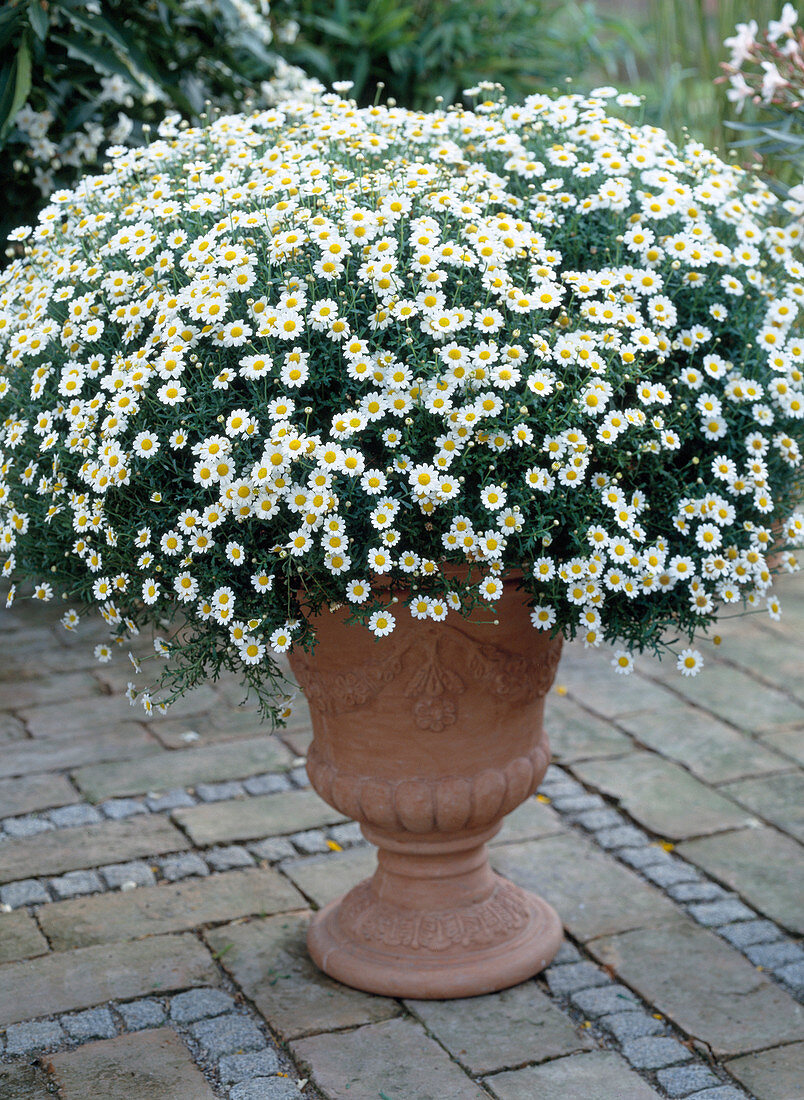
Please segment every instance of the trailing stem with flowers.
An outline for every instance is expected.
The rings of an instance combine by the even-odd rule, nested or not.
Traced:
[[[628,672],[633,650],[679,648],[712,623],[722,605],[761,607],[778,617],[769,552],[792,572],[804,522],[796,511],[804,412],[804,340],[796,323],[804,298],[800,221],[760,183],[694,142],[677,149],[662,131],[615,118],[639,101],[600,88],[593,95],[531,96],[520,106],[486,98],[474,108],[416,112],[381,105],[364,109],[334,94],[184,130],[166,122],[150,147],[111,149],[108,171],[54,195],[34,228],[13,233],[26,250],[0,278],[0,542],[7,576],[33,579],[38,599],[62,594],[97,606],[120,639],[149,621],[169,625],[171,635],[158,640],[165,700],[224,667],[237,671],[273,719],[281,718],[279,652],[315,643],[310,618],[333,604],[348,608],[355,628],[390,635],[401,615],[437,621],[486,608],[492,621],[504,576],[520,572],[535,629],[623,645],[614,667]],[[701,656],[689,646],[676,655],[681,673],[696,673]]]

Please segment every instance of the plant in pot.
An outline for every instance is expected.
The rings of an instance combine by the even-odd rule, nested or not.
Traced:
[[[800,227],[770,191],[693,142],[678,150],[661,131],[617,118],[637,102],[610,89],[508,105],[486,87],[476,107],[417,113],[382,105],[362,110],[336,93],[190,129],[167,123],[147,149],[112,148],[108,170],[54,196],[35,227],[12,234],[26,249],[0,279],[0,540],[7,577],[33,580],[36,599],[61,595],[98,607],[120,641],[146,623],[169,624],[155,644],[162,693],[129,688],[149,712],[224,667],[237,673],[271,722],[282,721],[287,685],[277,660],[284,651],[309,700],[315,735],[307,770],[321,796],[358,821],[380,851],[376,876],[315,916],[308,943],[325,971],[360,988],[395,995],[438,997],[488,992],[522,980],[545,966],[561,941],[559,920],[549,905],[491,874],[484,847],[505,814],[535,791],[549,759],[541,716],[564,637],[580,636],[587,647],[618,640],[614,671],[628,673],[634,651],[672,649],[681,674],[696,674],[702,659],[690,643],[725,603],[779,611],[766,558],[773,541],[800,544],[804,519],[793,511],[801,462],[804,345],[795,324],[804,290]]]

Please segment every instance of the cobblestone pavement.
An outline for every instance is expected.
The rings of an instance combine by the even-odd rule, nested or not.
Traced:
[[[463,1001],[403,1002],[362,994],[325,979],[305,957],[304,932],[310,913],[369,873],[374,856],[357,828],[319,800],[307,784],[302,761],[311,736],[305,708],[278,737],[266,737],[230,681],[202,687],[162,718],[143,722],[120,695],[132,673],[122,652],[108,666],[95,663],[93,628],[66,634],[49,605],[22,605],[0,615],[0,1100],[211,1100],[475,1100],[649,1100],[655,1096],[699,1100],[802,1100],[804,1096],[804,952],[796,940],[804,924],[804,586],[795,578],[780,583],[785,614],[779,623],[759,615],[723,621],[721,646],[706,645],[707,669],[694,681],[646,659],[627,680],[611,673],[608,654],[568,645],[547,710],[554,760],[539,794],[510,816],[491,849],[498,871],[548,898],[564,919],[568,940],[544,975],[502,993]]]

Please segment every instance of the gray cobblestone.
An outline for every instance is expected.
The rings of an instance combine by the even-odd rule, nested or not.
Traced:
[[[188,877],[197,876],[203,877],[209,875],[209,869],[203,859],[195,853],[188,853],[178,856],[174,856],[161,861],[162,874],[169,881],[177,881]]]
[[[143,814],[148,812],[146,807],[141,801],[130,798],[117,798],[115,799],[110,799],[100,804],[100,808],[107,818],[114,820],[121,820],[139,814]]]
[[[206,862],[216,871],[224,871],[241,867],[252,866],[254,862],[252,855],[243,847],[239,845],[233,845],[228,847],[213,849],[205,853]]]
[[[570,941],[565,939],[562,943],[552,961],[551,966],[555,967],[566,964],[574,963],[582,961],[582,956],[576,947]]]
[[[88,804],[79,803],[77,804],[64,806],[50,811],[48,816],[53,825],[58,828],[79,826],[97,823],[104,819],[97,808]]]
[[[749,945],[745,950],[746,956],[756,965],[773,969],[783,967],[791,963],[804,961],[804,950],[797,944],[791,941],[784,940],[769,944]]]
[[[28,879],[14,882],[0,887],[0,903],[9,906],[13,909],[27,905],[43,903],[50,900],[50,896],[42,883],[35,879]]]
[[[686,1097],[692,1092],[720,1084],[718,1078],[707,1068],[703,1066],[677,1066],[670,1068],[660,1069],[657,1074],[657,1080],[671,1098]]]
[[[146,799],[146,806],[153,812],[161,812],[184,808],[188,808],[196,805],[196,800],[182,788],[173,788],[163,793],[149,793]]]
[[[636,1069],[656,1069],[692,1059],[692,1052],[676,1040],[669,1037],[657,1037],[647,1036],[624,1042],[622,1048],[623,1055]]]
[[[595,831],[600,829],[622,825],[622,819],[617,812],[608,808],[590,809],[583,812],[570,815],[573,821],[588,831]]]
[[[264,840],[249,844],[248,849],[259,859],[274,862],[297,855],[291,843],[284,837],[269,837]]]
[[[262,1033],[252,1020],[238,1014],[230,1014],[203,1020],[193,1025],[191,1031],[194,1037],[206,1050],[213,1057],[244,1051],[260,1050],[266,1046],[266,1041]]]
[[[243,786],[250,796],[283,792],[291,789],[292,785],[286,775],[282,774],[267,773],[262,775],[254,776],[243,781]]]
[[[150,886],[156,884],[156,878],[150,867],[142,861],[132,861],[125,863],[108,865],[101,868],[99,872],[109,888],[113,889],[126,888],[132,888],[128,884],[136,886]]]
[[[776,970],[776,973],[784,982],[797,991],[804,991],[804,962],[797,962],[785,966]]]
[[[9,836],[15,838],[22,838],[34,836],[54,828],[54,824],[45,818],[34,815],[27,815],[18,817],[7,818],[4,822],[4,829]]]
[[[641,1010],[641,1005],[633,993],[624,986],[612,982],[607,986],[580,991],[571,995],[571,1002],[587,1015],[595,1017],[632,1010],[637,1011]]]
[[[117,1029],[113,1017],[107,1008],[96,1008],[74,1014],[61,1017],[61,1022],[64,1028],[71,1038],[83,1041],[93,1039],[110,1038],[116,1035]]]
[[[281,1067],[276,1052],[270,1049],[254,1053],[228,1055],[221,1058],[218,1064],[218,1070],[221,1080],[225,1084],[237,1083],[249,1078],[260,1076],[269,1076],[277,1072]]]
[[[580,962],[575,964],[549,968],[545,974],[548,985],[552,993],[556,995],[566,995],[584,989],[604,985],[610,982],[609,977],[596,966],[588,962]]]
[[[158,1026],[165,1020],[165,1009],[156,999],[146,998],[134,1002],[118,1005],[117,1008],[123,1019],[128,1030],[140,1030],[144,1028]]]
[[[643,875],[658,886],[664,889],[682,883],[698,883],[698,873],[693,867],[678,860],[667,863],[649,865],[642,870]]]
[[[294,846],[302,853],[307,854],[325,853],[331,850],[327,844],[325,834],[320,830],[308,830],[289,835],[289,839],[293,842]]]
[[[6,1032],[6,1054],[28,1054],[40,1050],[60,1045],[64,1042],[64,1033],[59,1023],[55,1021],[42,1021],[30,1023],[20,1023],[9,1026]]]
[[[232,1087],[229,1092],[229,1100],[299,1100],[300,1093],[292,1079],[277,1077],[260,1077],[247,1082],[242,1082]]]
[[[641,847],[627,848],[617,853],[618,858],[637,870],[642,870],[648,866],[662,863],[667,864],[672,861],[664,850],[652,845]]]
[[[650,1035],[656,1035],[665,1031],[663,1022],[645,1012],[637,1011],[627,1011],[604,1015],[597,1022],[620,1043]]]
[[[667,893],[675,900],[680,902],[709,901],[717,900],[728,896],[727,891],[715,883],[703,881],[687,881],[667,886]]]
[[[366,843],[359,825],[357,822],[349,822],[344,824],[334,826],[327,830],[329,837],[341,846],[346,846]]]
[[[756,914],[736,898],[726,898],[713,902],[696,904],[692,904],[688,907],[690,913],[697,922],[707,927],[715,927],[737,921],[756,919]]]
[[[198,798],[205,803],[228,800],[243,796],[245,792],[243,784],[236,781],[227,781],[215,783],[198,783],[195,788],[195,792]]]
[[[648,843],[648,837],[634,826],[626,825],[621,825],[611,828],[605,828],[594,833],[596,842],[605,849],[612,850],[620,848],[628,848]]]
[[[745,1100],[745,1093],[741,1090],[734,1087],[726,1085],[697,1092],[689,1096],[686,1100]]]
[[[305,766],[300,766],[292,769],[288,774],[291,781],[299,788],[309,787],[310,783]]]
[[[170,1013],[171,1020],[181,1023],[189,1023],[231,1012],[235,1008],[233,998],[222,990],[199,988],[174,996],[171,1002]]]
[[[770,921],[761,919],[750,921],[725,925],[718,928],[718,933],[735,946],[740,949],[752,944],[770,942],[783,938],[783,934],[777,926]]]
[[[49,886],[58,899],[65,899],[102,891],[104,887],[98,875],[93,871],[73,871],[49,880]]]

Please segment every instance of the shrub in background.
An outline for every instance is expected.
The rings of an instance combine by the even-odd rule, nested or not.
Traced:
[[[292,38],[296,28],[291,22],[274,29],[265,0],[103,0],[11,0],[0,11],[0,189],[5,199],[0,216],[0,239],[5,239],[11,227],[35,219],[37,209],[55,188],[71,185],[83,172],[97,167],[109,143],[141,144],[149,129],[171,112],[197,121],[210,100],[219,111],[240,109],[247,100],[267,102],[299,92],[307,80],[278,57],[275,39]]]

